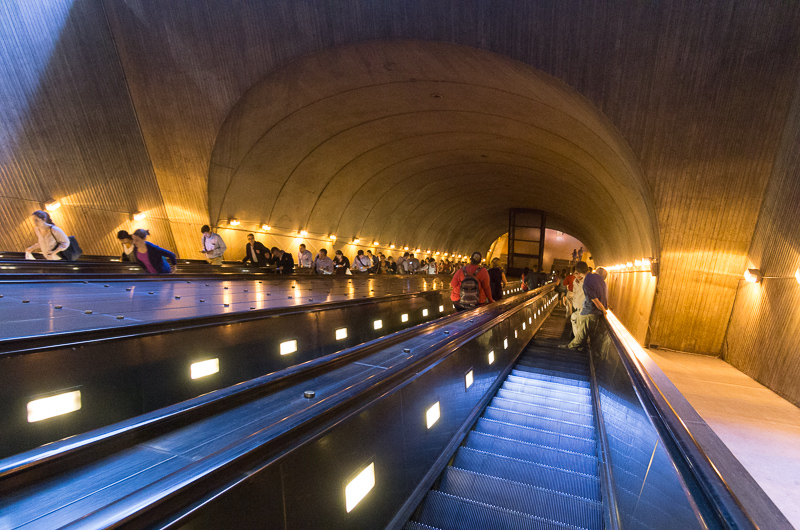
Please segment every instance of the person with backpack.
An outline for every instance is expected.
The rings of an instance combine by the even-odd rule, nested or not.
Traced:
[[[481,266],[482,256],[480,252],[474,252],[470,258],[470,263],[457,270],[451,281],[451,299],[457,311],[464,311],[472,309],[484,304],[494,302],[491,292],[489,273]]]
[[[38,210],[30,214],[34,224],[34,232],[38,241],[26,249],[26,259],[35,259],[32,254],[38,248],[47,260],[67,260],[72,261],[76,259],[80,256],[80,252],[72,252],[71,248],[73,244],[72,240],[67,236],[63,230],[56,226],[47,212]],[[74,245],[77,247],[77,240]]]

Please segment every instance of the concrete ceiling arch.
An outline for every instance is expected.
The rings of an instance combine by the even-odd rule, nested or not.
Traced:
[[[508,208],[535,208],[547,211],[549,226],[578,236],[601,259],[607,262],[633,255],[658,256],[658,233],[652,195],[626,142],[598,110],[565,84],[521,63],[485,51],[441,42],[373,41],[324,51],[293,62],[256,83],[233,108],[216,138],[209,173],[209,207],[211,219],[237,218],[249,224],[269,223],[277,230],[298,230],[418,246],[442,251],[484,249],[507,229]]]

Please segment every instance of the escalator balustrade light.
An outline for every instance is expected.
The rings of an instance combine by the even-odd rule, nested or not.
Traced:
[[[508,347],[508,339],[506,338],[505,337],[503,343],[504,349],[507,349]]]
[[[401,322],[406,322],[410,319],[409,318],[408,314],[402,314],[401,317]]]
[[[440,402],[438,401],[426,411],[426,416],[427,428],[429,429],[439,420],[440,416]]]
[[[423,309],[422,311],[422,315],[423,317],[427,317],[428,315],[428,309]]]
[[[518,330],[515,329],[514,334],[516,339],[517,337],[518,339]]]
[[[280,355],[285,355],[293,353],[297,351],[297,340],[291,340],[280,343]]]
[[[798,268],[795,273],[795,277],[798,283],[800,283],[800,268]]]
[[[528,319],[528,323],[531,324],[532,324],[532,319],[530,316]]]
[[[441,305],[439,307],[439,313],[444,312],[444,307],[445,306]]]
[[[215,373],[219,372],[219,358],[215,358],[191,364],[190,371],[191,379],[197,379],[211,375]]]
[[[743,276],[745,280],[751,283],[759,283],[762,279],[762,275],[760,269],[748,269]]]
[[[473,383],[474,373],[473,375],[473,370],[470,370],[465,376],[465,391],[471,387]]]
[[[526,330],[526,323],[524,322],[523,321],[522,326],[523,331]]]
[[[382,320],[378,319],[380,320],[376,320],[373,322],[373,326],[374,330],[378,330],[382,328]]]
[[[76,411],[81,408],[81,392],[77,390],[31,401],[27,405],[27,421],[31,423],[62,415]]]
[[[358,504],[371,490],[375,484],[374,461],[365,468],[352,480],[348,483],[345,489],[346,511],[351,512]]]
[[[347,328],[340,328],[335,330],[335,336],[336,340],[342,340],[346,338],[347,338]]]
[[[490,351],[488,355],[488,363],[489,365],[493,364],[494,360],[495,360],[494,351]]]

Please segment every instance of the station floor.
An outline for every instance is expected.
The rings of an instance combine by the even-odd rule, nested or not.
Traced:
[[[449,279],[436,276],[393,276],[364,278],[299,276],[259,280],[176,280],[142,281],[124,280],[49,282],[0,282],[0,342],[45,334],[83,331],[126,326],[145,323],[265,309],[298,307],[304,305],[449,288]]]
[[[800,529],[800,409],[719,358],[673,351],[647,349],[648,353],[705,421],[732,452],[794,526]]]

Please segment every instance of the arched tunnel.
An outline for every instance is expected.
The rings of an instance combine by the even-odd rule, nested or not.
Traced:
[[[608,307],[640,347],[703,387],[694,362],[718,362],[712,372],[732,369],[736,375],[708,387],[711,394],[733,384],[748,404],[768,395],[785,400],[781,414],[763,416],[779,431],[796,433],[796,408],[800,403],[800,353],[796,347],[800,310],[800,79],[800,4],[755,2],[598,3],[586,2],[408,0],[401,2],[290,0],[226,2],[222,0],[9,0],[0,11],[0,293],[11,291],[2,274],[15,274],[36,237],[31,212],[47,208],[54,224],[79,240],[85,256],[117,259],[120,230],[148,229],[150,241],[177,254],[178,269],[204,265],[200,227],[208,224],[227,244],[226,260],[241,260],[249,236],[297,257],[300,243],[312,250],[341,250],[352,259],[359,249],[398,257],[406,249],[427,256],[484,254],[509,233],[511,210],[542,211],[548,228],[573,237],[596,265],[608,269]],[[38,318],[51,319],[39,338],[64,331],[55,316],[61,302],[20,291],[20,306],[8,310],[8,333],[21,333]],[[72,320],[92,314],[90,307],[76,307]],[[168,292],[170,304],[188,296]],[[232,294],[218,300],[228,312]],[[29,289],[40,277],[20,279]],[[128,320],[109,311],[102,318]]]

